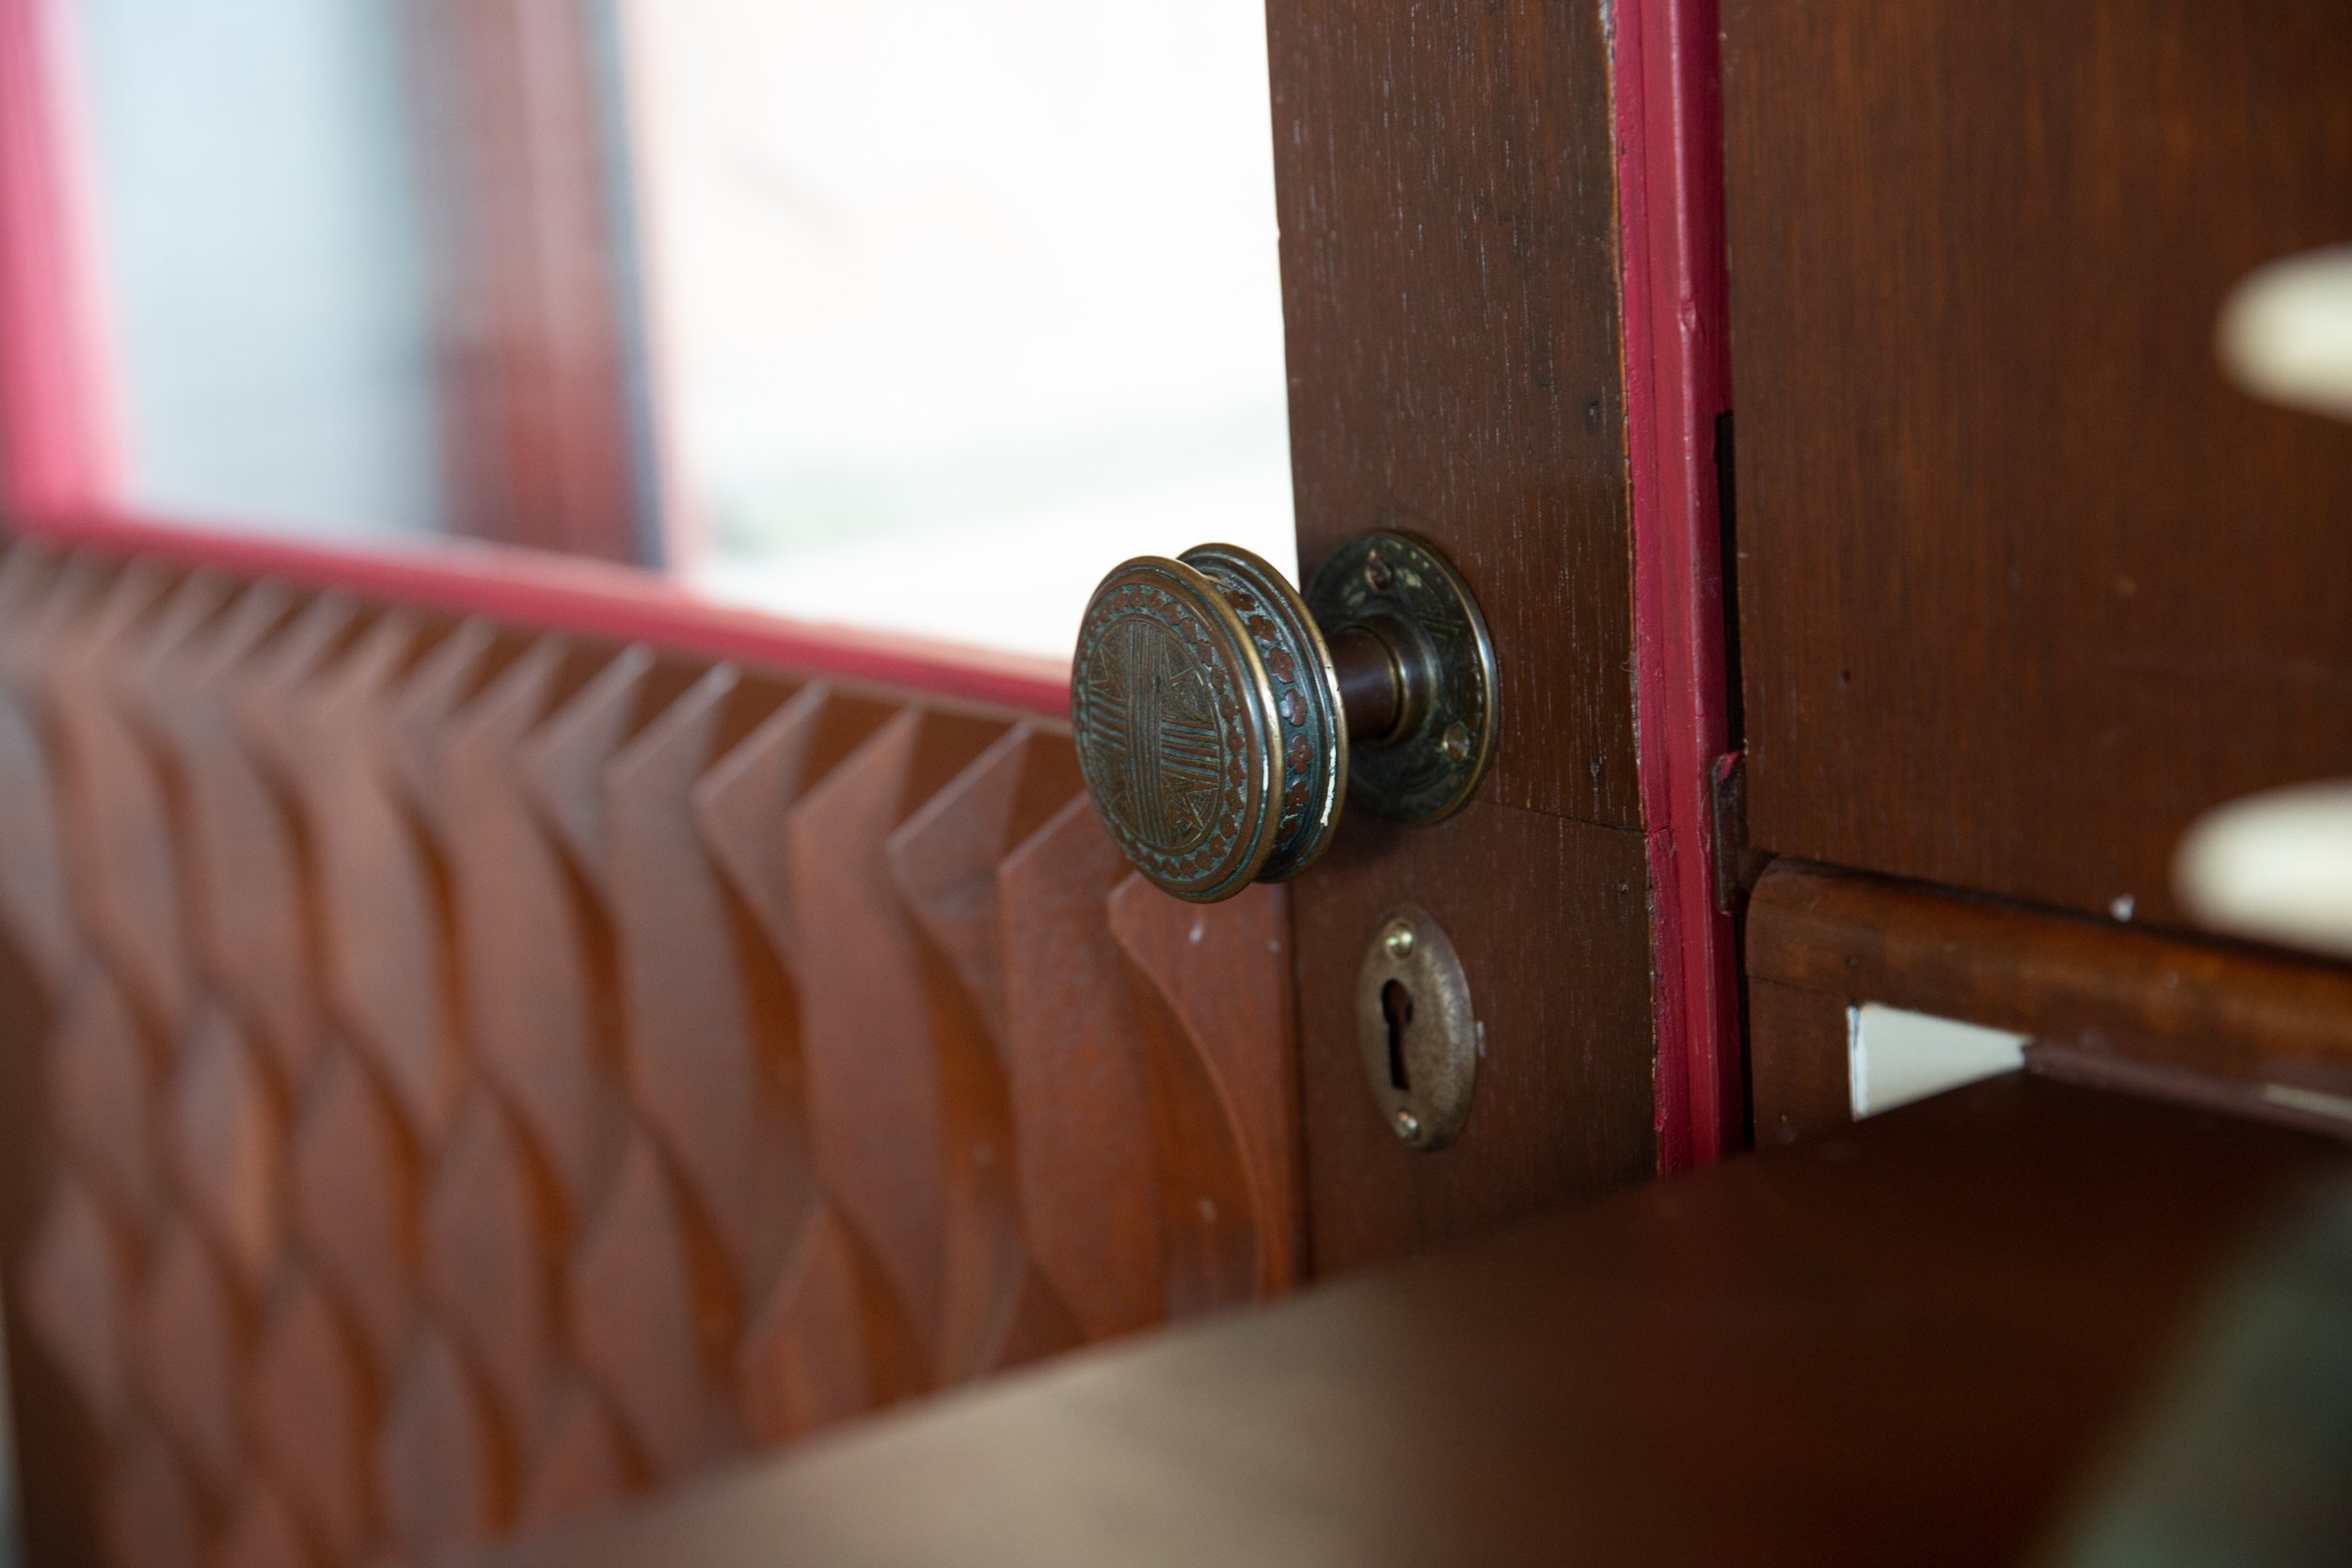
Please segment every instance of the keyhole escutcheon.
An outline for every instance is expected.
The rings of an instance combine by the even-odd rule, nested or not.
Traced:
[[[1355,994],[1362,1064],[1375,1110],[1402,1142],[1423,1153],[1442,1148],[1462,1135],[1484,1041],[1461,961],[1445,931],[1425,910],[1408,904],[1389,911],[1368,942]]]

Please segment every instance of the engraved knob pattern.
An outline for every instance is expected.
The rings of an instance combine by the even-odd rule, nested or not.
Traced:
[[[1325,563],[1310,603],[1262,558],[1232,545],[1201,545],[1176,559],[1138,557],[1111,571],[1089,602],[1073,663],[1073,721],[1082,771],[1106,828],[1129,861],[1165,891],[1203,903],[1232,896],[1252,881],[1295,878],[1328,847],[1351,778],[1351,726],[1379,787],[1357,792],[1375,812],[1410,821],[1436,821],[1465,804],[1492,757],[1495,721],[1493,648],[1466,585],[1432,546],[1409,535],[1382,531],[1352,540]]]
[[[1130,861],[1165,890],[1203,903],[1230,897],[1252,881],[1294,876],[1321,851],[1345,783],[1343,733],[1329,657],[1303,604],[1268,563],[1236,547],[1211,545],[1174,560],[1140,557],[1107,576],[1089,606],[1073,662],[1073,726],[1082,770],[1107,829]]]

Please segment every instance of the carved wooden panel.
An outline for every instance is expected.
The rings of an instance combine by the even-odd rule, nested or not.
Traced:
[[[0,1049],[28,1096],[0,1169],[0,1239],[37,1562],[345,1565],[413,1559],[650,1487],[893,1402],[1189,1312],[1252,1301],[1294,1282],[1303,1230],[1286,907],[1274,888],[1209,909],[1175,903],[1126,873],[1086,802],[1066,733],[1037,719],[197,571],[16,545],[0,559]]]

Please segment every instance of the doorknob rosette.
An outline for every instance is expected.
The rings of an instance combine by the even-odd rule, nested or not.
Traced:
[[[1203,903],[1232,896],[1253,880],[1282,880],[1301,873],[1327,847],[1354,773],[1354,798],[1377,814],[1421,823],[1440,819],[1467,801],[1493,755],[1495,681],[1493,647],[1467,587],[1433,547],[1406,534],[1384,531],[1362,535],[1332,554],[1305,599],[1268,562],[1237,546],[1202,545],[1175,559],[1141,557],[1120,565],[1099,585],[1083,620],[1073,670],[1073,725],[1082,771],[1104,824],[1128,860],[1166,891]]]
[[[1367,641],[1386,654],[1395,697],[1392,710],[1352,704],[1348,714],[1355,741],[1350,797],[1375,815],[1416,827],[1442,821],[1468,804],[1492,762],[1499,731],[1499,680],[1494,644],[1470,588],[1441,552],[1415,535],[1383,529],[1354,536],[1325,558],[1305,596],[1315,622],[1332,630],[1344,681],[1350,685],[1351,644]]]

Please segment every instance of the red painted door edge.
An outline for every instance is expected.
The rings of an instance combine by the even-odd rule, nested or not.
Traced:
[[[1629,0],[1614,10],[1612,79],[1618,159],[1626,412],[1632,524],[1638,742],[1651,884],[1658,1059],[1655,1098],[1661,1169],[1710,1164],[1745,1141],[1733,927],[1715,907],[1711,798],[1713,766],[1728,747],[1728,702],[1715,438],[1718,417],[1730,407],[1717,0]]]

